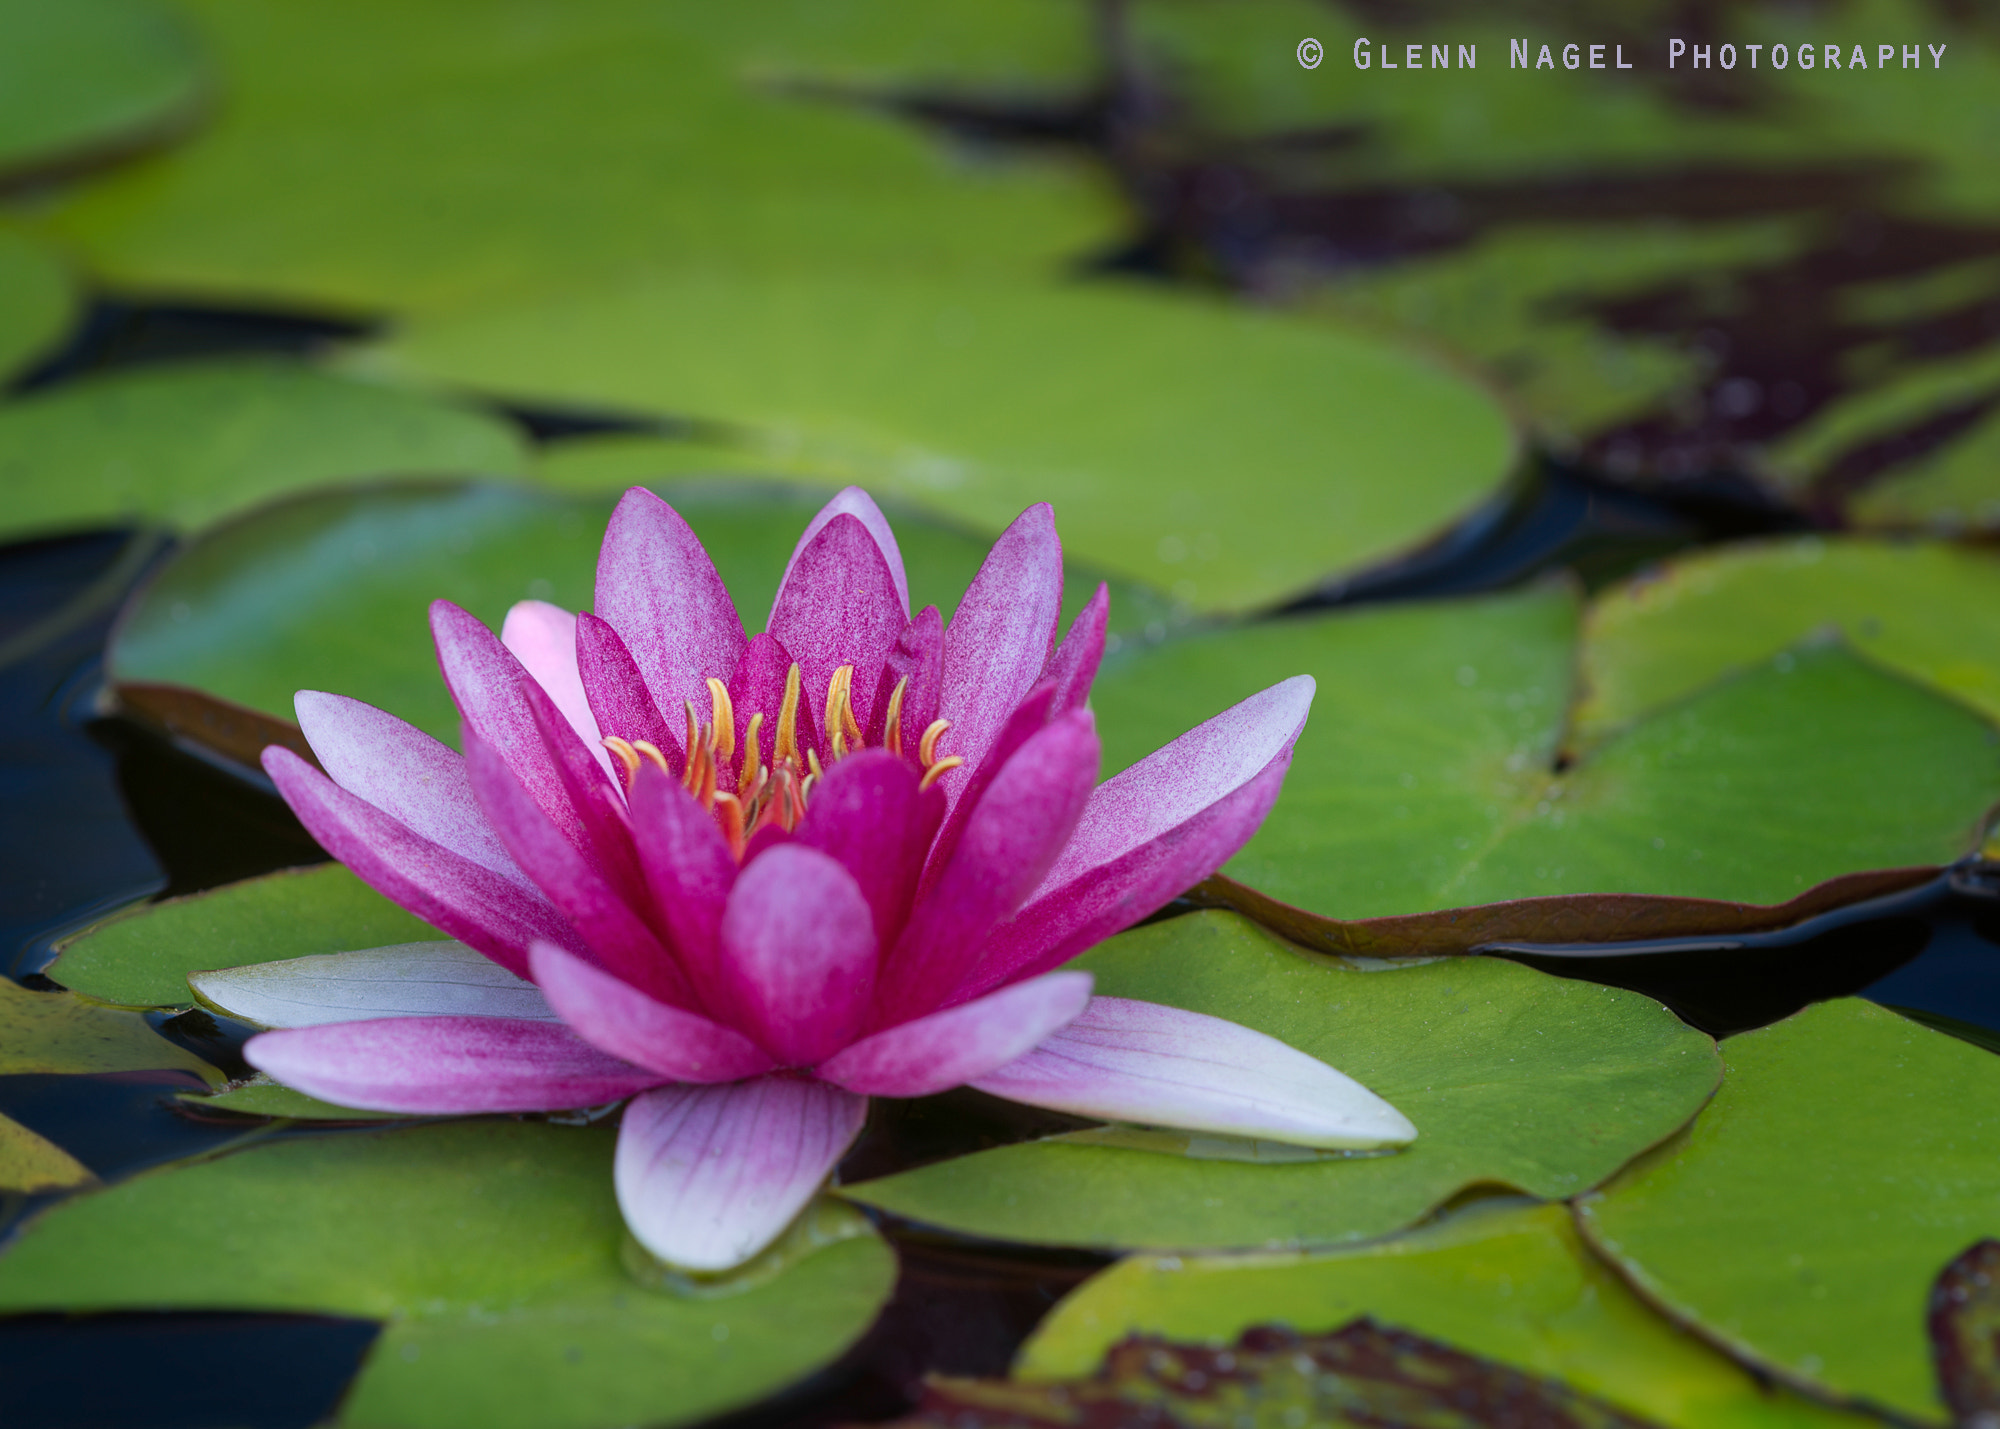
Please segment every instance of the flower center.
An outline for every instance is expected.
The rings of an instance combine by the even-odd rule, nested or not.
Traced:
[[[798,745],[798,723],[802,678],[797,662],[788,669],[775,727],[771,763],[763,763],[760,740],[766,713],[753,712],[743,735],[741,760],[737,761],[736,713],[724,681],[709,676],[710,718],[704,725],[694,700],[685,705],[687,759],[680,782],[716,819],[739,863],[752,836],[772,824],[790,833],[805,815],[814,785],[825,775],[817,751]],[[831,763],[867,746],[850,700],[854,666],[844,664],[834,671],[828,687],[823,724]],[[946,772],[965,763],[961,755],[939,755],[937,746],[951,722],[939,717],[918,737],[915,764],[922,772],[920,787],[927,789]],[[605,735],[602,741],[623,766],[628,794],[643,762],[651,761],[662,773],[671,773],[666,757],[652,742]],[[901,713],[909,681],[905,676],[894,687],[886,709],[883,748],[906,758]]]

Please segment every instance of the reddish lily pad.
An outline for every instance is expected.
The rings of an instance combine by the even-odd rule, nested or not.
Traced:
[[[831,1360],[863,1332],[892,1288],[894,1257],[858,1214],[830,1202],[808,1210],[782,1261],[705,1295],[644,1288],[620,1264],[624,1233],[612,1191],[610,1130],[503,1122],[468,1122],[293,1140],[155,1172],[65,1202],[30,1222],[0,1258],[0,1312],[144,1309],[253,1309],[337,1313],[385,1322],[343,1405],[338,1422],[380,1429],[431,1429],[476,1424],[501,1429],[604,1429],[633,1423],[676,1424],[706,1417],[777,1390]]]
[[[1957,1424],[1976,1424],[2000,1416],[2000,1241],[1985,1239],[1974,1244],[1945,1267],[1931,1291],[1929,1329],[1941,1394]]]

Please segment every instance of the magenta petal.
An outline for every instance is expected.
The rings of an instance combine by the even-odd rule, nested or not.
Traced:
[[[1054,647],[1062,595],[1062,557],[1051,508],[1045,503],[1028,508],[999,538],[959,604],[944,637],[940,713],[954,722],[942,752],[961,756],[976,770],[1004,722],[1040,677]],[[955,802],[969,773],[963,768],[942,777],[949,801]]]
[[[531,694],[549,701],[518,659],[476,618],[448,601],[438,600],[430,608],[431,623],[442,673],[468,730],[502,758],[537,805],[579,849],[589,846],[582,819],[574,807],[569,787],[535,717]]]
[[[1100,756],[1091,712],[1078,709],[1060,717],[1028,739],[993,779],[966,821],[961,839],[941,874],[922,896],[887,964],[874,1025],[887,1026],[939,1008],[973,969],[989,931],[1021,905],[1065,846],[1089,798]]]
[[[717,1272],[743,1264],[775,1240],[813,1197],[859,1133],[866,1117],[866,1099],[823,1083],[788,1077],[767,1078],[708,1087],[664,1087],[637,1097],[624,1111],[614,1162],[614,1183],[625,1222],[639,1242],[657,1258],[692,1271]]]
[[[379,1019],[263,1033],[244,1044],[244,1055],[251,1065],[289,1087],[344,1107],[419,1114],[453,1114],[552,1111],[605,1104],[660,1084],[661,1075],[610,1057],[558,1023],[478,1016]]]
[[[984,757],[960,788],[957,799],[951,803],[928,856],[922,886],[927,891],[943,872],[956,848],[967,820],[996,776],[1028,739],[1049,724],[1055,692],[1054,682],[1041,682],[1015,707],[990,744]]]
[[[1019,915],[993,934],[977,975],[958,991],[964,996],[1051,968],[1154,911],[1216,871],[1254,834],[1278,796],[1293,748],[1309,712],[1315,683],[1302,675],[1271,687],[1217,716],[1110,779],[1094,792],[1067,848]]]
[[[609,1054],[678,1082],[715,1083],[757,1076],[775,1069],[771,1058],[735,1030],[648,997],[635,987],[550,944],[537,942],[530,951],[533,977],[556,1012],[578,1035]]]
[[[396,820],[413,832],[522,886],[532,886],[487,823],[474,797],[462,757],[429,735],[387,713],[349,697],[314,691],[299,691],[294,702],[299,723],[320,764],[338,785]]]
[[[704,1006],[718,1015],[727,1013],[720,972],[720,928],[730,891],[738,875],[738,867],[715,820],[679,783],[648,763],[641,766],[630,794],[630,809],[638,855],[657,911]]]
[[[1109,586],[1101,582],[1091,600],[1074,620],[1069,632],[1050,660],[1041,680],[1055,685],[1054,711],[1058,713],[1083,706],[1086,701],[1103,656],[1108,622]]]
[[[689,698],[705,709],[708,699],[705,678],[724,675],[735,667],[745,645],[742,622],[708,554],[680,514],[650,492],[636,486],[624,493],[608,525],[597,564],[594,610],[619,633],[650,689],[655,703],[670,722]]]
[[[561,835],[527,796],[504,763],[475,736],[467,735],[467,760],[475,793],[498,835],[582,936],[592,960],[659,999],[685,1006],[694,998],[680,967],[633,906]]]
[[[599,729],[630,742],[646,741],[658,748],[677,777],[685,767],[681,735],[657,707],[636,664],[621,638],[608,623],[587,612],[576,617],[576,648],[582,683]],[[600,744],[598,753],[611,757]]]
[[[908,622],[906,597],[900,596],[877,540],[854,514],[837,513],[798,551],[773,604],[768,630],[801,665],[804,698],[824,712],[832,674],[840,664],[856,667],[851,690],[855,717],[861,729],[868,727],[882,663]]]
[[[543,939],[579,952],[584,945],[576,932],[546,897],[409,830],[388,814],[343,789],[292,751],[273,745],[264,751],[261,762],[281,795],[323,848],[378,892],[450,936],[473,947],[518,976],[527,976],[529,944]]]
[[[767,768],[772,765],[777,723],[788,673],[795,657],[770,633],[761,633],[751,640],[727,681],[738,729],[737,769],[747,747],[747,730],[756,712],[764,715],[759,735],[760,758]],[[825,760],[831,752],[821,741],[817,711],[823,703],[824,687],[817,703],[802,679],[801,701],[797,716],[796,735],[801,752],[812,750]],[[709,706],[705,698],[697,707],[705,723]]]
[[[943,812],[943,799],[935,789],[923,791],[915,767],[883,749],[867,749],[843,758],[815,782],[807,814],[796,830],[796,842],[833,856],[852,877],[872,910],[875,933],[879,947],[892,947],[908,916],[926,856]]]
[[[1077,1018],[1022,1058],[972,1082],[976,1088],[1007,1099],[1103,1119],[1267,1139],[1327,1148],[1370,1148],[1404,1144],[1415,1138],[1416,1128],[1395,1108],[1334,1068],[1272,1037],[1225,1020],[1172,1007],[1099,996]]]
[[[580,850],[629,903],[643,907],[644,896],[623,799],[615,784],[581,744],[546,694],[531,683],[522,691],[568,802],[567,807],[581,828]],[[477,737],[469,732],[465,737],[468,749]]]
[[[817,1076],[860,1094],[915,1098],[941,1092],[994,1072],[1021,1057],[1082,1013],[1091,996],[1092,977],[1083,972],[1058,972],[1012,986],[981,999],[910,1021],[856,1042],[816,1068]]]
[[[586,749],[593,753],[609,775],[612,771],[611,755],[601,744],[601,733],[580,678],[576,633],[578,616],[546,601],[529,600],[516,603],[505,616],[500,639],[553,701]]]
[[[890,523],[867,493],[859,486],[848,486],[841,491],[812,518],[796,545],[780,583],[780,590],[787,584],[802,554],[817,535],[837,516],[847,513],[860,521],[876,544],[891,575],[901,612],[907,616],[909,605],[909,593],[903,560]]]
[[[792,842],[772,849],[745,866],[732,889],[721,927],[725,979],[733,999],[733,1019],[785,1065],[812,1065],[849,1043],[859,1031],[873,988],[878,956],[871,911],[858,886],[836,860],[816,850]]]
[[[922,734],[937,717],[942,675],[943,621],[936,605],[922,608],[906,627],[884,660],[868,722],[863,727],[867,744],[874,747],[886,747],[886,720],[896,684],[908,679],[900,712],[901,748],[893,751],[914,762]]]

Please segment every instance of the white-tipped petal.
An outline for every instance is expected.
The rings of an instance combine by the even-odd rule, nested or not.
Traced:
[[[1370,1149],[1403,1145],[1417,1137],[1416,1127],[1389,1103],[1330,1066],[1274,1038],[1226,1020],[1166,1006],[1111,997],[1095,997],[1081,1015],[1022,1058],[970,1083],[976,1088],[1007,1099],[1098,1118],[1338,1149]]]
[[[440,940],[318,955],[190,974],[189,983],[204,1002],[238,1019],[269,1028],[296,1028],[397,1017],[464,1016],[559,1021],[537,987],[460,942]]]
[[[812,1198],[861,1130],[868,1099],[827,1084],[782,1075],[719,1085],[661,1087],[638,1096],[624,1111],[614,1162],[615,1191],[627,1225],[646,1250],[667,1263],[698,1272],[723,1272],[749,1261],[773,1241]]]

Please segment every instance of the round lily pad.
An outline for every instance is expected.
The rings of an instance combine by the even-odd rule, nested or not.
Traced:
[[[31,1130],[4,1116],[0,1116],[0,1192],[44,1193],[88,1184],[95,1179],[93,1173],[67,1152]]]
[[[1319,689],[1281,798],[1265,825],[1224,872],[1298,922],[1379,919],[1555,895],[1608,897],[1601,909],[1562,923],[1564,938],[1515,933],[1535,942],[1636,936],[1628,894],[1717,901],[1688,906],[1689,932],[1741,911],[1721,904],[1781,905],[1837,875],[1948,863],[1976,848],[2000,786],[2000,737],[1967,707],[1889,673],[1837,643],[1792,648],[1644,715],[1558,769],[1558,747],[1573,694],[1577,607],[1568,591],[1547,588],[1501,597],[1294,619],[1170,641],[1108,667],[1092,693],[1111,771],[1254,691],[1301,672],[1315,676]],[[1454,914],[1417,925],[1440,946],[1452,946]],[[1565,904],[1531,905],[1553,918]]]
[[[336,1313],[385,1322],[342,1406],[339,1422],[381,1429],[432,1429],[476,1425],[569,1429],[690,1422],[775,1391],[832,1359],[865,1330],[893,1286],[894,1257],[859,1215],[833,1202],[809,1208],[777,1261],[720,1292],[680,1293],[643,1287],[620,1264],[625,1233],[612,1192],[612,1131],[490,1120],[311,1137],[157,1171],[65,1202],[27,1225],[0,1259],[0,1310],[255,1309]]]
[[[1390,1101],[1417,1125],[1417,1141],[1398,1153],[1268,1163],[1134,1149],[1089,1132],[994,1149],[843,1188],[842,1194],[902,1216],[976,1235],[1036,1243],[1125,1248],[1290,1247],[1364,1239],[1404,1228],[1470,1185],[1498,1184],[1546,1197],[1570,1196],[1594,1184],[1693,1116],[1716,1084],[1719,1061],[1712,1042],[1642,995],[1547,976],[1498,960],[1456,959],[1384,971],[1356,971],[1304,951],[1237,915],[1218,911],[1193,914],[1121,934],[1072,964],[1095,973],[1097,992],[1184,1007],[1252,1026],[1323,1059]]]
[[[732,425],[745,443],[997,531],[1030,502],[1055,500],[1065,549],[1081,560],[1168,590],[1194,610],[1241,612],[1417,547],[1494,495],[1516,460],[1514,433],[1491,395],[1429,360],[1364,333],[1115,282],[1058,286],[904,278],[746,277],[701,273],[613,286],[558,301],[413,323],[360,359],[362,367],[530,399],[606,405]]]
[[[1038,1327],[1014,1364],[1017,1379],[1054,1380],[1086,1374],[1123,1337],[1140,1334],[1181,1341],[1228,1342],[1255,1325],[1281,1325],[1309,1334],[1361,1317],[1433,1338],[1536,1376],[1552,1376],[1669,1429],[1772,1429],[1869,1425],[1874,1419],[1825,1407],[1781,1389],[1774,1391],[1726,1356],[1661,1316],[1580,1242],[1567,1207],[1502,1198],[1473,1204],[1431,1225],[1367,1246],[1321,1253],[1215,1257],[1134,1255],[1072,1291]]]
[[[206,66],[194,35],[173,9],[147,0],[0,0],[0,177],[19,177],[70,163],[117,154],[163,138],[190,122],[207,89]]]
[[[186,979],[191,972],[242,966],[316,954],[379,947],[436,939],[437,931],[376,893],[341,865],[282,871],[199,893],[131,909],[63,941],[45,974],[69,989],[101,1002],[130,1007],[190,1006],[196,1001]]]
[[[1857,1400],[1921,1422],[1943,1420],[1925,1324],[1930,1288],[1944,1266],[1975,1242],[2000,1232],[2000,1058],[1856,999],[1813,1006],[1785,1021],[1724,1042],[1727,1076],[1713,1103],[1691,1127],[1579,1205],[1586,1236],[1651,1300],[1746,1362],[1815,1392]]]
[[[574,497],[491,483],[452,481],[323,492],[268,507],[189,543],[127,609],[113,638],[108,664],[120,685],[170,682],[289,722],[299,688],[330,690],[374,703],[455,745],[460,719],[438,673],[427,613],[433,599],[451,599],[498,629],[513,602],[538,597],[572,609],[589,607],[599,546],[616,496]],[[767,485],[693,483],[657,487],[702,538],[748,627],[760,629],[799,533],[829,494]],[[948,616],[985,557],[988,543],[957,529],[892,513],[915,605],[937,604]],[[1113,597],[1113,628],[1129,631],[1158,615],[1163,603],[1127,586]],[[1074,570],[1065,584],[1065,620],[1094,593],[1096,579]]]
[[[67,329],[77,308],[74,286],[67,269],[55,255],[16,230],[0,226],[0,380],[11,379],[46,354]]]
[[[192,1053],[161,1036],[137,1013],[96,1006],[68,993],[33,992],[6,978],[0,978],[0,1075],[63,1073],[78,1074],[174,1069],[191,1072],[212,1083],[221,1083],[221,1074]]]
[[[0,406],[0,483],[9,495],[0,525],[9,536],[139,520],[196,527],[276,494],[339,480],[436,472],[514,473],[526,464],[525,445],[511,424],[462,407],[396,389],[274,362],[232,360],[136,368],[63,386]]]

